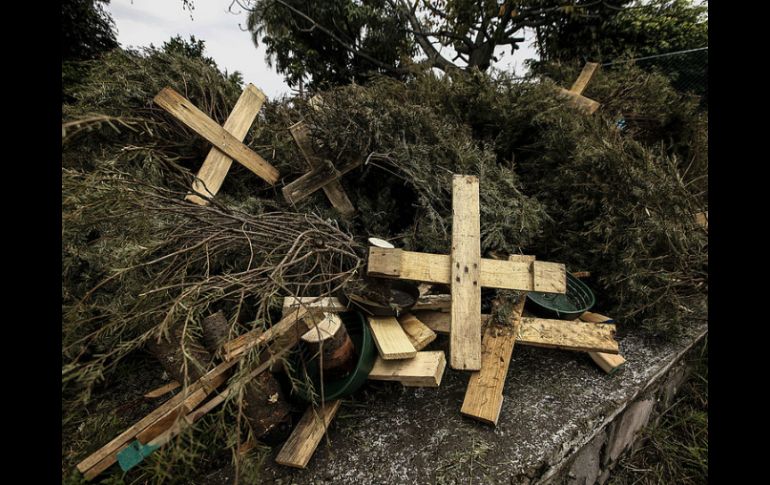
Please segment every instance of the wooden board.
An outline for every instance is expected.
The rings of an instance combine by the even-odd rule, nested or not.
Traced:
[[[396,249],[369,247],[367,274],[371,276],[411,280],[451,285],[451,257],[446,255],[413,252]],[[480,265],[480,286],[485,287],[526,291],[536,291],[535,287],[546,289],[552,288],[554,293],[566,293],[566,269],[562,263],[538,262],[539,274],[533,274],[533,264],[525,261],[505,261],[482,258]]]
[[[279,177],[278,170],[232,135],[181,95],[169,87],[165,87],[154,99],[155,103],[211,143],[226,155],[242,164],[258,176],[272,185],[278,181]]]
[[[423,311],[414,311],[414,315],[424,324],[436,333],[439,334],[449,335],[450,331],[450,323],[451,319],[449,314],[446,312],[431,310],[425,310]],[[484,320],[484,315],[482,315],[482,323]],[[486,315],[487,318],[490,315]]]
[[[611,324],[598,324],[576,321],[543,319],[524,317],[516,337],[518,343],[528,345],[591,352],[603,352],[615,354],[619,352],[618,343],[614,340],[615,326]]]
[[[302,120],[288,128],[291,134],[298,146],[310,169],[317,168],[322,162],[320,158],[315,155],[315,151],[310,140],[308,127]],[[334,180],[323,186],[322,189],[333,206],[344,216],[352,216],[355,212],[355,208],[350,201],[339,180]]]
[[[620,369],[626,362],[625,358],[619,354],[612,354],[600,352],[589,352],[588,354],[593,361],[605,372],[611,375]],[[604,324],[602,323],[614,321],[609,317],[597,313],[589,312],[584,312],[580,317],[580,321]]]
[[[339,299],[335,297],[298,297],[285,297],[283,303],[283,310],[284,314],[288,309],[304,306],[305,308],[318,310],[324,312],[333,312],[337,313],[347,311],[347,307],[341,303]]]
[[[398,321],[407,335],[410,341],[416,350],[420,351],[437,338],[437,335],[431,329],[412,314],[410,313],[405,313],[397,318]]]
[[[469,380],[461,410],[461,414],[495,426],[498,422],[504,398],[503,391],[515,342],[515,338],[521,323],[523,309],[526,302],[526,294],[522,294],[512,309],[509,323],[510,327],[500,328],[491,325],[486,328],[482,343],[482,366],[480,371],[472,373]],[[534,256],[511,255],[508,260],[515,261],[534,262]]]
[[[172,391],[179,387],[180,387],[180,383],[176,381],[173,381],[165,385],[155,389],[145,394],[144,393],[144,397],[150,399],[154,399],[162,396]]]
[[[367,318],[372,332],[372,335],[381,357],[386,360],[397,359],[406,359],[414,357],[417,352],[399,323],[395,317],[368,316]]]
[[[243,91],[222,128],[228,132],[239,141],[243,141],[266,98],[266,96],[250,82]],[[231,166],[233,159],[217,148],[212,148],[203,163],[193,183],[193,191],[212,197],[217,194]],[[207,200],[195,194],[188,194],[185,199],[200,205],[209,204]]]
[[[332,182],[337,180],[347,173],[360,166],[363,162],[363,158],[357,158],[333,166],[331,161],[325,160],[321,164],[304,175],[283,187],[282,193],[287,201],[292,204],[295,204],[312,194],[314,192]]]
[[[568,98],[571,103],[578,108],[590,115],[597,111],[601,105],[601,104],[596,101],[578,94],[572,92],[563,88],[558,88],[560,93],[564,96]]]
[[[412,306],[411,311],[434,310],[445,312],[449,312],[451,309],[451,295],[447,294],[442,294],[438,295],[426,295],[420,296],[417,302]]]
[[[454,175],[452,200],[453,215],[451,259],[451,313],[450,336],[450,367],[459,370],[479,370],[481,366],[481,287],[480,266],[481,262],[480,233],[479,180],[474,176]]]
[[[588,62],[584,66],[577,80],[573,84],[570,91],[576,94],[581,95],[587,86],[599,65],[598,63],[594,63]]]
[[[288,330],[294,328],[297,322],[307,319],[314,319],[315,324],[319,324],[323,319],[323,314],[316,309],[310,310],[301,307],[293,309],[289,312],[277,323],[267,330],[255,329],[244,334],[224,344],[222,347],[226,362],[238,357],[252,348],[268,342],[286,334]],[[314,328],[314,324],[310,324],[303,334],[308,330]]]
[[[340,318],[336,313],[324,312],[323,320],[314,328],[302,335],[301,340],[310,343],[316,343],[330,338],[334,336],[340,328],[342,322]]]
[[[317,409],[309,406],[276,457],[276,462],[282,465],[304,469],[307,465],[324,435],[330,423],[336,414],[341,404],[341,400],[334,400]]]
[[[237,364],[244,353],[240,344],[231,360],[219,364],[195,382],[163,404],[108,443],[79,463],[77,467],[89,481],[116,462],[118,453],[127,446],[135,437],[144,443],[148,443],[168,430],[176,422],[178,417],[193,411],[206,397],[227,380],[231,368]],[[266,331],[260,341],[265,344],[273,342],[269,350],[260,360],[260,364],[249,374],[252,378],[268,369],[270,365],[288,352],[299,341],[299,336],[311,329],[320,318],[316,313],[299,309]],[[250,337],[249,342],[255,340]]]
[[[378,357],[369,375],[369,379],[376,380],[401,382],[404,386],[417,387],[438,387],[441,382],[446,364],[446,359],[443,351],[425,351],[416,353],[415,358],[402,360],[386,360]]]

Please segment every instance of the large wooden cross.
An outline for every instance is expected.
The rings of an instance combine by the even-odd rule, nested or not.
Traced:
[[[331,163],[319,157],[310,140],[308,126],[301,121],[288,128],[311,170],[320,170],[325,176],[329,173],[333,173],[334,169]],[[326,181],[321,187],[332,204],[343,216],[350,217],[355,213],[355,209],[344,190],[338,178],[326,178],[320,177],[321,182]],[[302,181],[302,177],[285,187],[283,191],[285,197],[291,203],[295,203],[311,193],[308,189],[318,190],[313,188],[315,184],[308,186],[306,181]],[[357,159],[356,164],[351,166],[351,170],[361,164],[361,160]]]
[[[597,68],[599,67],[599,63],[589,63],[585,64],[578,78],[569,90],[563,88],[559,88],[560,93],[568,97],[575,106],[589,114],[593,114],[601,105],[596,101],[581,95],[587,86]]]
[[[453,213],[452,250],[450,256],[406,251],[386,248],[370,247],[367,272],[372,276],[412,280],[451,285],[451,297],[450,366],[454,369],[476,371],[482,368],[481,333],[481,287],[557,293],[566,293],[566,270],[564,264],[543,262],[501,261],[481,258],[480,247],[479,182],[476,176],[454,175],[453,180]]]
[[[242,143],[249,129],[267,97],[252,84],[248,84],[241,95],[225,123],[222,127],[181,95],[169,87],[164,88],[154,97],[154,102],[188,127],[214,145],[208,154],[193,183],[193,193],[187,195],[186,200],[202,205],[208,204],[208,200],[200,196],[213,197],[219,190],[233,161],[237,161],[273,186],[280,179],[278,170],[258,154]]]

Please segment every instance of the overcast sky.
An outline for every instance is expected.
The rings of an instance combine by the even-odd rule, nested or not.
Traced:
[[[182,9],[182,0],[112,0],[107,7],[115,22],[119,41],[123,47],[159,46],[172,37],[180,33],[185,39],[192,35],[205,42],[207,55],[215,59],[220,68],[229,72],[240,71],[246,83],[253,83],[272,98],[292,92],[281,76],[265,64],[265,46],[255,47],[248,32],[240,29],[239,24],[245,26],[246,14],[235,5],[232,13],[227,10],[232,0],[196,0],[193,12]],[[527,41],[512,57],[508,46],[497,50],[506,52],[500,62],[494,66],[498,69],[515,72],[520,75],[524,73],[523,60],[536,56],[531,40],[531,36],[527,36]]]

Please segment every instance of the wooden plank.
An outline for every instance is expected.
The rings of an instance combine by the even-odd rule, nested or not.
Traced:
[[[282,465],[304,469],[310,460],[333,418],[336,414],[341,404],[341,400],[334,400],[317,409],[309,406],[276,457],[276,462]]]
[[[598,63],[587,62],[582,69],[577,79],[573,84],[570,91],[576,94],[581,95],[587,86],[599,65]]]
[[[708,211],[704,211],[706,212],[700,212],[695,214],[695,219],[696,223],[708,231]]]
[[[439,334],[449,335],[450,331],[450,323],[451,319],[450,315],[446,312],[431,310],[424,310],[422,311],[415,311],[414,315],[423,323],[436,333]],[[482,315],[482,322],[484,319],[484,315]]]
[[[325,312],[331,312],[336,313],[348,311],[347,307],[341,303],[339,299],[335,297],[285,297],[283,303],[283,310],[284,314],[289,309],[303,306],[308,309],[313,309]]]
[[[624,357],[619,354],[612,354],[600,352],[589,352],[588,354],[593,361],[605,372],[611,375],[623,367],[626,361]],[[582,321],[602,324],[606,322],[614,322],[614,320],[607,316],[591,312],[584,312],[580,317],[581,322]]]
[[[420,351],[436,339],[438,335],[411,313],[405,313],[397,318],[398,321],[407,335],[410,341],[416,350]]]
[[[308,127],[302,120],[288,128],[291,134],[298,146],[309,167],[313,169],[319,166],[322,162],[320,158],[315,155],[315,151],[310,140]],[[333,206],[343,215],[347,217],[352,216],[355,212],[355,208],[350,201],[339,180],[335,180],[323,186],[322,189]]]
[[[323,313],[314,308],[312,313],[306,308],[299,307],[293,309],[277,323],[265,331],[261,329],[255,329],[244,334],[222,345],[226,362],[238,357],[252,348],[265,343],[285,334],[289,329],[294,328],[296,323],[305,319],[306,317],[316,319],[316,323],[320,323],[323,319]],[[314,324],[308,327],[308,329],[313,328]]]
[[[363,158],[357,158],[344,162],[335,167],[330,161],[325,160],[317,167],[283,187],[282,192],[286,200],[291,204],[295,204],[307,197],[317,190],[338,179],[347,173],[360,166],[363,162]]]
[[[485,332],[482,343],[482,366],[480,371],[472,373],[469,380],[461,410],[461,414],[495,426],[498,422],[504,398],[503,391],[516,338],[521,322],[523,309],[526,302],[526,294],[521,294],[510,315],[510,327],[500,328],[496,326],[488,326]],[[534,262],[534,256],[511,255],[508,260],[515,261]]]
[[[417,352],[399,323],[395,317],[383,316],[371,316],[367,317],[372,333],[372,335],[381,357],[386,360],[397,359],[406,359],[414,357]]]
[[[145,394],[144,393],[144,397],[150,399],[154,399],[162,396],[166,394],[179,387],[180,387],[180,383],[176,381],[173,381],[169,383],[153,390]]]
[[[454,175],[452,201],[453,215],[451,259],[451,301],[450,348],[450,367],[459,370],[479,370],[481,366],[481,289],[480,266],[481,262],[479,184],[478,178],[474,176]]]
[[[441,382],[446,364],[446,359],[443,351],[425,351],[416,353],[415,358],[402,360],[386,360],[378,357],[368,378],[372,380],[393,381],[401,382],[404,386],[417,387],[438,387]]]
[[[243,91],[223,126],[223,128],[239,141],[243,141],[266,98],[264,94],[250,82]],[[193,183],[193,191],[212,197],[217,194],[234,160],[217,148],[212,148],[203,163]],[[195,194],[188,194],[185,198],[189,201],[201,205],[209,204],[207,200]]]
[[[598,325],[591,323],[577,321],[542,319],[524,317],[516,339],[521,344],[544,347],[589,352],[604,352],[614,354],[619,352],[618,343],[614,340],[615,326],[611,324]]]
[[[451,256],[445,255],[413,252],[396,249],[369,247],[367,274],[371,276],[411,280],[444,284],[451,284]],[[524,291],[536,291],[535,286],[545,289],[553,288],[555,293],[566,293],[566,269],[562,263],[539,262],[540,276],[532,274],[532,263],[521,261],[504,261],[482,258],[480,266],[480,286],[486,287]],[[546,281],[537,281],[542,277]]]
[[[177,417],[192,410],[227,379],[230,369],[239,362],[239,358],[245,351],[242,344],[235,349],[230,360],[219,364],[195,382],[160,406],[101,448],[79,463],[77,467],[89,481],[116,462],[118,452],[125,448],[135,437],[141,436],[145,444],[163,432],[176,421]],[[273,339],[275,345],[264,359],[266,363],[259,366],[252,374],[257,371],[261,372],[268,368],[270,364],[298,342],[299,336],[311,329],[320,318],[314,313],[299,309],[264,333],[263,338],[249,340],[257,340],[261,343],[266,343]]]
[[[562,284],[566,281],[566,269],[564,265],[556,263],[537,261],[532,262],[533,282],[534,291],[548,293],[561,293],[563,288]]]
[[[278,181],[279,177],[278,170],[256,153],[247,147],[240,141],[182,96],[170,87],[166,87],[158,93],[154,99],[155,103],[211,143],[226,155],[244,165],[258,176],[272,185]]]
[[[443,294],[439,295],[426,295],[420,296],[417,302],[412,306],[411,311],[434,310],[445,312],[449,312],[451,309],[451,295],[447,294]]]
[[[564,96],[568,98],[570,103],[571,103],[579,109],[582,110],[588,114],[592,114],[602,105],[596,101],[578,94],[572,92],[563,88],[559,87],[559,92]]]

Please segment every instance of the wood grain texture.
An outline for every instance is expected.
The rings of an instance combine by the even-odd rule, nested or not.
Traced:
[[[342,325],[342,322],[340,318],[336,313],[324,312],[323,320],[314,328],[302,335],[301,340],[310,343],[317,343],[323,340],[327,340],[336,334]]]
[[[598,325],[580,321],[556,320],[524,317],[516,337],[518,343],[528,345],[591,352],[604,352],[614,354],[619,352],[618,343],[614,340],[615,326],[611,324]]]
[[[576,94],[581,95],[586,88],[592,77],[599,66],[598,63],[587,62],[582,69],[576,81],[575,81],[570,89],[570,91]]]
[[[283,465],[302,469],[306,467],[332,420],[339,409],[341,400],[334,400],[316,408],[309,406],[276,457],[276,463]]]
[[[262,92],[252,84],[248,84],[242,93],[224,124],[223,128],[239,141],[243,141],[267,97]],[[213,198],[218,192],[234,160],[217,148],[212,148],[205,159],[193,183],[193,191]],[[207,200],[193,193],[186,196],[186,200],[201,205],[209,204]]]
[[[433,310],[427,310],[415,311],[413,310],[416,317],[427,326],[436,333],[439,334],[449,335],[450,331],[450,323],[451,319],[449,313],[445,312]],[[484,315],[482,315],[482,323],[484,320]]]
[[[451,284],[451,257],[447,255],[413,252],[396,249],[369,247],[367,274],[373,276],[445,284]],[[482,258],[480,265],[480,286],[485,287],[526,291],[535,291],[535,286],[546,289],[552,288],[554,293],[566,293],[566,270],[563,264],[540,262],[541,275],[533,275],[532,263],[524,261],[504,261]],[[537,281],[541,277],[545,281]]]
[[[256,153],[247,147],[240,141],[173,89],[166,87],[153,99],[155,103],[211,143],[226,155],[242,164],[258,176],[272,185],[278,181],[279,177],[278,170]]]
[[[223,345],[223,353],[227,361],[240,357],[244,353],[256,346],[264,344],[284,335],[294,328],[300,328],[295,324],[306,319],[310,319],[313,323],[307,325],[307,329],[297,336],[297,338],[323,320],[323,313],[316,309],[309,310],[305,308],[299,307],[291,309],[278,323],[266,330],[255,329],[244,334],[228,342]]]
[[[481,273],[479,181],[475,176],[454,175],[452,200],[453,214],[451,260],[451,313],[450,336],[450,367],[459,370],[480,370],[481,363]]]
[[[560,93],[569,100],[569,102],[579,109],[590,115],[597,111],[601,105],[599,102],[572,92],[563,88],[558,88]]]
[[[162,396],[180,387],[180,383],[176,381],[173,381],[169,383],[153,390],[145,394],[144,393],[144,397],[150,399],[154,399]]]
[[[416,350],[419,351],[423,349],[437,338],[437,334],[412,314],[410,313],[405,313],[397,318],[398,321],[407,335],[410,341]]]
[[[495,426],[498,422],[504,398],[503,391],[517,334],[522,320],[522,314],[526,300],[526,294],[521,294],[512,309],[509,322],[510,327],[501,328],[491,325],[486,328],[482,342],[482,366],[480,371],[472,373],[469,380],[461,410],[461,414]],[[534,262],[535,256],[511,255],[508,260],[513,261]]]
[[[347,311],[347,307],[341,303],[339,299],[335,297],[285,297],[283,303],[283,311],[285,314],[287,310],[302,306],[308,309],[313,309],[325,312],[335,312],[335,313]]]
[[[309,134],[309,128],[302,120],[288,128],[291,134],[298,146],[310,169],[314,169],[321,165],[322,159],[316,155],[316,152],[311,142]],[[355,214],[355,208],[350,201],[339,180],[334,180],[321,187],[333,206],[344,216],[349,217]]]
[[[417,352],[399,323],[395,317],[388,317],[370,316],[367,317],[374,341],[381,357],[386,360],[399,359],[406,359],[414,357]]]
[[[363,158],[357,158],[340,163],[336,166],[330,161],[324,160],[317,166],[304,175],[283,187],[282,193],[287,201],[292,204],[296,204],[321,188],[332,182],[337,180],[347,173],[360,166],[363,162]]]
[[[588,352],[588,354],[593,361],[605,372],[611,375],[621,369],[627,360],[619,354],[614,354],[599,352]],[[590,312],[585,312],[579,317],[580,321],[602,324],[613,321],[610,317],[596,313]]]
[[[533,280],[533,287],[535,292],[554,293],[561,293],[566,292],[566,267],[562,264],[539,261],[532,262]]]
[[[406,386],[415,387],[438,387],[441,383],[446,365],[446,359],[443,351],[423,351],[416,354],[414,358],[402,360],[386,360],[378,357],[369,375],[370,380],[393,381],[399,382]]]
[[[420,296],[417,302],[411,308],[412,311],[432,310],[447,312],[451,311],[451,295],[447,294],[441,294],[439,295],[426,295]]]

